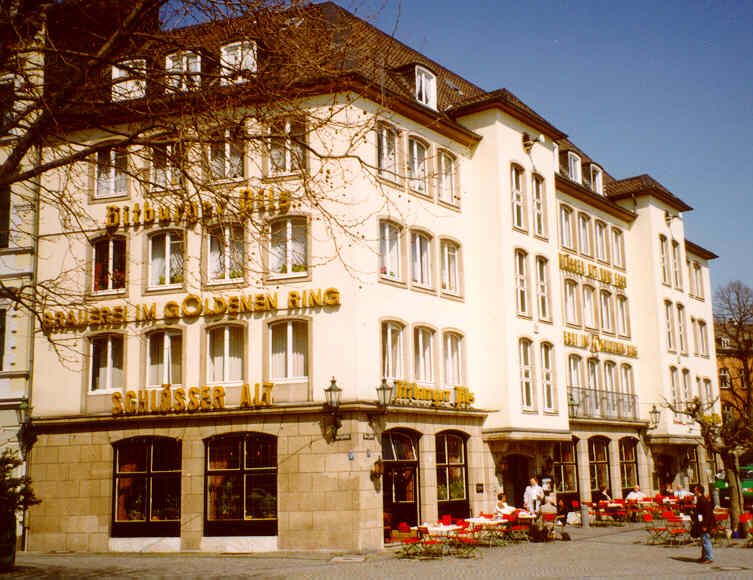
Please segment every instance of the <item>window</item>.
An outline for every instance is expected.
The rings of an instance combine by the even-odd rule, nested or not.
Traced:
[[[308,326],[305,321],[289,320],[272,324],[270,328],[271,340],[271,359],[270,364],[271,374],[270,381],[304,381],[308,379]]]
[[[90,340],[90,362],[91,366],[90,385],[90,392],[123,389],[124,349],[124,341],[122,335],[98,335]]]
[[[448,505],[443,502],[462,501],[467,500],[465,442],[461,435],[440,433],[436,435],[437,494],[437,498],[440,503],[440,513],[447,511]]]
[[[541,366],[542,382],[544,402],[544,411],[555,411],[554,394],[554,359],[553,346],[548,343],[542,343],[540,348]]]
[[[620,336],[630,336],[629,315],[627,299],[624,295],[618,295],[616,299],[617,301],[617,331]]]
[[[412,281],[418,285],[426,287],[431,287],[431,261],[430,246],[431,242],[429,237],[423,233],[413,232],[411,236],[412,266]]]
[[[116,290],[121,290],[125,288],[126,244],[124,238],[103,238],[94,243],[94,259],[93,288],[94,292],[100,292]]]
[[[114,446],[114,501],[112,531],[112,537],[180,537],[182,444],[180,440],[166,437],[135,437],[116,442]]]
[[[603,195],[603,172],[599,167],[592,164],[591,167],[591,182],[592,190],[598,194]]]
[[[612,230],[612,257],[614,266],[622,268],[624,266],[624,251],[623,236],[621,230],[614,228]]]
[[[686,325],[686,320],[685,309],[682,304],[677,304],[677,318],[678,328],[679,348],[680,352],[687,353],[688,347]]]
[[[427,150],[425,145],[421,142],[411,137],[408,142],[408,175],[410,188],[420,193],[424,194],[428,193],[426,163],[427,165]]]
[[[512,211],[512,223],[514,227],[522,229],[526,228],[525,220],[523,184],[523,170],[518,166],[512,165],[511,170]]]
[[[569,371],[568,375],[569,383],[569,387],[580,387],[581,383],[582,369],[582,361],[581,357],[574,355],[570,355],[568,367]]]
[[[437,109],[436,90],[436,76],[424,68],[417,66],[415,72],[415,79],[416,99],[421,103],[433,109]]]
[[[597,259],[604,262],[608,262],[607,243],[607,226],[603,222],[597,221],[595,223],[596,253]]]
[[[553,145],[553,162],[555,173],[558,174],[560,173],[560,162],[559,147],[556,141]]]
[[[611,294],[603,289],[600,293],[601,312],[601,324],[602,330],[609,332],[613,332],[612,300]]]
[[[300,217],[296,218],[287,218],[275,221],[271,226],[270,271],[270,275],[274,277],[286,277],[301,276],[307,274],[307,230],[305,218]]]
[[[567,248],[574,249],[572,233],[572,209],[561,205],[560,210],[560,223],[561,245]]]
[[[146,93],[146,61],[142,59],[136,59],[123,61],[112,67],[111,73],[112,77],[112,93],[111,98],[113,102],[131,99],[143,98]]]
[[[378,164],[378,172],[379,176],[393,181],[397,179],[397,135],[395,130],[388,126],[384,125],[379,125],[378,130],[378,140],[377,144]]]
[[[696,278],[694,274],[693,266],[692,266],[690,261],[686,259],[686,264],[688,272],[689,288],[689,293],[692,297],[696,295]]]
[[[688,369],[682,369],[682,388],[680,404],[680,409],[685,409],[688,402],[692,400],[690,373]],[[699,397],[701,394],[699,392]]]
[[[544,180],[540,176],[534,175],[532,179],[533,195],[533,224],[534,234],[538,236],[545,237],[547,228],[546,227],[545,201],[544,186]]]
[[[226,45],[221,48],[221,83],[224,85],[243,82],[247,80],[249,76],[257,71],[257,51],[256,43],[249,41],[242,41]]]
[[[668,245],[667,238],[662,235],[659,236],[660,248],[660,259],[662,275],[662,283],[669,285],[671,282],[671,277]]]
[[[205,526],[204,533],[208,536],[228,536],[277,535],[277,440],[274,436],[258,433],[244,433],[219,436],[206,440],[206,478],[204,486],[206,497]]]
[[[719,370],[719,385],[721,389],[728,389],[731,387],[731,383],[729,369],[722,366]]]
[[[518,314],[529,315],[527,283],[527,254],[521,250],[515,250],[515,277],[517,310]]]
[[[400,245],[402,233],[402,229],[396,224],[384,220],[380,224],[380,275],[397,280],[402,280],[401,253],[401,249]]]
[[[201,56],[192,52],[181,52],[172,54],[167,56],[166,61],[167,82],[168,86],[177,91],[185,91],[198,89],[201,84]]]
[[[621,380],[622,388],[622,392],[626,394],[634,394],[634,388],[632,367],[624,363],[621,367],[621,373],[622,375]]]
[[[565,300],[566,322],[570,324],[579,324],[576,290],[577,287],[575,282],[571,280],[565,280]]]
[[[591,232],[590,218],[584,214],[578,214],[578,234],[579,248],[580,252],[586,255],[592,255]]]
[[[462,373],[462,350],[461,337],[455,333],[444,333],[444,340],[443,351],[444,357],[444,370],[445,386],[452,387],[462,385],[463,380]]]
[[[675,288],[682,290],[682,272],[680,266],[681,262],[680,253],[680,246],[678,242],[673,240],[672,243],[672,256],[673,260],[674,282]]]
[[[568,177],[573,181],[580,183],[582,182],[581,167],[581,162],[580,157],[576,154],[572,152],[568,152]]]
[[[614,362],[610,361],[606,361],[604,364],[604,387],[605,391],[609,393],[613,393],[617,392],[616,383],[616,366]]]
[[[611,490],[609,468],[609,457],[608,448],[609,442],[606,438],[594,437],[588,440],[589,458],[589,470],[591,490],[593,493],[606,487]]]
[[[704,298],[704,288],[703,275],[701,267],[697,262],[693,262],[693,275],[695,279],[695,297],[702,299]]]
[[[111,147],[97,152],[96,176],[94,198],[106,198],[126,195],[128,193],[127,158],[127,150],[123,147]]]
[[[703,397],[702,382],[702,378],[698,376],[697,375],[695,379],[696,383],[696,389],[699,394],[699,397]]]
[[[587,327],[594,328],[598,328],[598,314],[594,287],[589,286],[583,286],[583,302],[584,322]]]
[[[229,383],[242,382],[244,377],[244,327],[230,325],[214,327],[208,331],[208,360],[207,364],[208,372],[208,382],[223,383]]]
[[[160,143],[151,146],[151,187],[155,189],[164,189],[179,184],[182,178],[183,152],[182,147],[176,143]]]
[[[441,247],[442,251],[442,290],[455,294],[459,294],[459,270],[458,266],[459,256],[459,248],[455,243],[448,241],[442,241]]]
[[[149,283],[151,287],[182,284],[183,280],[183,267],[184,263],[183,246],[183,236],[181,232],[170,231],[157,234],[150,238],[150,279]]]
[[[4,309],[0,309],[0,371],[4,370],[5,352],[5,346],[6,342],[5,338],[6,332],[6,324],[7,310],[3,308]]]
[[[303,122],[288,119],[274,122],[270,129],[270,170],[273,175],[288,174],[301,171],[306,167],[306,156],[304,144],[305,140],[305,126]]]
[[[10,240],[11,216],[10,189],[9,186],[4,188],[0,189],[0,248],[8,248]]]
[[[692,332],[694,340],[694,354],[697,355],[699,354],[699,345],[698,326],[695,318],[691,316],[690,320],[691,324]]]
[[[531,341],[522,338],[519,342],[519,356],[520,374],[521,396],[522,405],[523,409],[533,409],[534,405],[533,396],[533,364],[532,357],[533,357]]]
[[[621,478],[624,498],[634,486],[639,485],[637,455],[636,451],[637,447],[637,440],[630,438],[624,438],[619,441],[620,466]]]
[[[672,366],[670,369],[670,378],[672,397],[673,404],[677,410],[680,403],[680,391],[678,371],[676,367]],[[674,418],[675,422],[681,421],[681,416],[679,412],[675,410],[674,414]]]
[[[709,356],[707,329],[706,321],[698,320],[698,329],[700,349],[700,354],[703,356]]]
[[[577,493],[578,489],[577,478],[577,472],[575,448],[574,443],[570,441],[554,442],[553,471],[555,490],[558,493]]]
[[[403,327],[395,322],[383,322],[381,326],[382,362],[382,376],[387,379],[398,380],[404,378],[402,369],[403,361]]]
[[[244,177],[244,140],[243,133],[238,130],[227,130],[214,135],[209,147],[209,165],[211,178],[215,180],[236,179]]]
[[[433,331],[425,327],[416,327],[414,330],[414,363],[415,381],[423,383],[432,383],[434,379],[433,366]]]
[[[589,359],[587,362],[587,387],[593,391],[600,390],[600,367],[598,359]],[[598,396],[595,397],[597,408],[598,406]]]
[[[712,388],[712,384],[710,379],[704,379],[703,382],[704,388],[704,392],[705,400],[710,404],[714,400]]]
[[[665,316],[666,338],[667,349],[671,351],[675,349],[675,342],[674,327],[673,312],[672,303],[665,300]]]
[[[538,313],[540,320],[550,320],[549,293],[548,270],[548,263],[547,259],[541,256],[537,256],[536,261],[536,275],[537,279],[536,283]]]
[[[222,282],[239,281],[244,277],[244,258],[243,227],[236,225],[228,225],[212,229],[209,236],[209,267],[208,276],[210,282]]]
[[[172,385],[182,385],[182,335],[179,331],[167,330],[151,333],[147,338],[147,365],[148,371],[147,386],[156,387],[167,384]]]
[[[445,203],[457,205],[457,201],[455,197],[455,161],[452,156],[445,152],[440,152],[438,160],[439,165],[438,178],[439,200]]]

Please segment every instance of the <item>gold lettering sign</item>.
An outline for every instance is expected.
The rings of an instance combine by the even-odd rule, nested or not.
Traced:
[[[604,284],[611,285],[619,289],[626,289],[627,281],[625,276],[600,267],[594,264],[587,264],[582,260],[566,254],[560,254],[559,259],[559,265],[561,270],[586,277],[590,279],[596,280]]]
[[[564,331],[563,336],[564,345],[579,348],[587,348],[593,353],[601,352],[634,358],[638,357],[637,347],[634,345],[611,340],[595,335],[588,335]]]
[[[394,401],[411,401],[426,402],[432,405],[449,405],[460,408],[465,408],[470,406],[475,400],[474,394],[466,387],[460,386],[456,386],[451,389],[442,389],[427,387],[422,387],[416,384],[398,380],[395,383]],[[450,401],[450,397],[453,392],[455,396],[454,401]]]

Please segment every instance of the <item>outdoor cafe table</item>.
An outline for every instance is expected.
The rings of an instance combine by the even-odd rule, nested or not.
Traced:
[[[426,528],[430,536],[448,536],[461,529],[461,526],[455,525],[433,524],[424,524],[420,526],[415,526],[410,529],[413,530],[418,530],[419,527]]]

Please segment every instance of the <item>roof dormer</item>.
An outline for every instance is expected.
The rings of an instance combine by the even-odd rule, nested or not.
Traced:
[[[427,69],[417,64],[415,70],[415,96],[418,102],[433,109],[437,110],[437,94],[436,75]]]
[[[603,172],[601,168],[595,164],[592,163],[590,166],[590,175],[591,189],[596,193],[600,195],[604,195],[603,181]]]
[[[582,184],[582,180],[581,159],[579,155],[572,151],[567,151],[568,171],[568,177],[573,181],[579,184]]]

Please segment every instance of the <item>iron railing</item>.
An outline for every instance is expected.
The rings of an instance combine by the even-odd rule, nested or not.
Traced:
[[[638,420],[637,412],[638,408],[637,395],[575,387],[568,387],[568,399],[570,416],[574,418],[594,418],[624,420]]]

